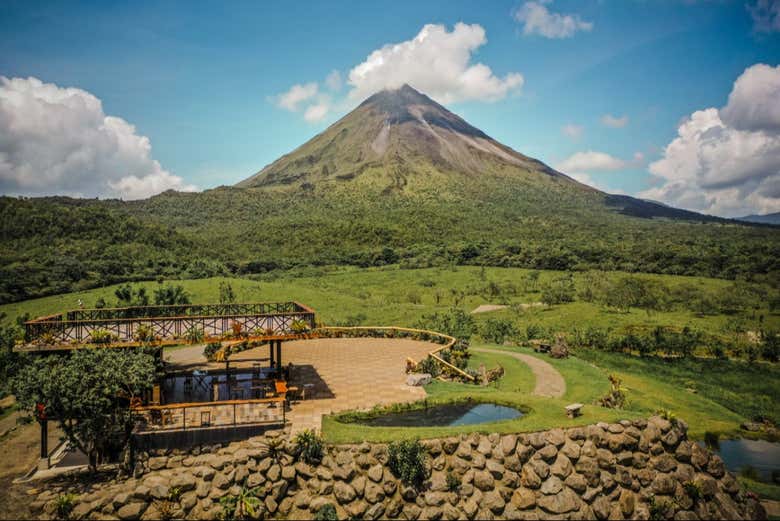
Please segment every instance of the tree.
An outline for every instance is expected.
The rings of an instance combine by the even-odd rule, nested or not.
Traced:
[[[453,308],[445,312],[437,312],[430,315],[423,315],[421,319],[415,327],[432,330],[438,332],[447,334],[461,340],[469,340],[476,330],[476,326],[473,317],[462,310],[457,308]]]
[[[219,284],[219,304],[235,303],[236,299],[232,286],[229,282],[221,281]]]
[[[4,396],[9,391],[8,386],[10,380],[22,366],[24,356],[18,353],[13,352],[13,348],[16,340],[20,335],[20,331],[16,327],[1,325],[5,317],[5,313],[0,313],[0,397]]]
[[[120,307],[149,306],[149,298],[144,287],[140,287],[135,289],[129,284],[118,287],[115,291],[115,296],[117,297],[118,301],[117,305]]]
[[[554,279],[546,283],[542,287],[541,301],[546,305],[553,305],[567,303],[573,301],[576,293],[572,276],[568,275]]]
[[[181,285],[174,286],[169,284],[154,290],[154,301],[156,305],[182,305],[190,303],[189,295]]]
[[[57,420],[69,441],[88,456],[91,469],[95,469],[100,459],[112,454],[117,454],[127,445],[133,426],[132,414],[129,408],[130,401],[152,386],[156,378],[155,357],[142,350],[105,349],[83,349],[64,356],[37,357],[20,370],[12,382],[12,388],[22,408],[33,414],[37,414],[40,403],[47,418]]]
[[[480,335],[485,341],[496,344],[503,344],[507,337],[511,337],[517,335],[517,330],[512,322],[506,319],[490,318],[485,321],[480,330]]]

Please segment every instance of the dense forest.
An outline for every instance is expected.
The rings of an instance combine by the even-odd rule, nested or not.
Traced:
[[[777,288],[780,269],[780,233],[776,227],[743,225],[728,221],[705,222],[629,216],[619,205],[607,210],[586,199],[560,202],[560,194],[539,191],[516,194],[511,186],[475,201],[459,190],[436,194],[428,191],[397,194],[378,194],[336,187],[327,190],[291,191],[221,188],[193,194],[168,192],[147,200],[130,202],[47,198],[0,198],[0,303],[126,281],[165,278],[200,278],[223,274],[244,275],[311,265],[341,265],[372,266],[395,264],[410,268],[449,265],[481,265],[582,271],[592,269],[707,276],[768,282]]]

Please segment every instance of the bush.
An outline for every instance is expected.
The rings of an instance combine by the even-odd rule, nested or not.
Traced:
[[[62,494],[57,497],[55,502],[56,508],[57,519],[68,519],[70,516],[75,506],[75,502],[76,496],[72,494]]]
[[[317,464],[322,460],[323,454],[323,439],[313,430],[307,429],[297,434],[295,439],[296,451],[298,457],[308,464]]]
[[[112,342],[116,338],[114,334],[104,329],[99,329],[91,332],[90,335],[91,342],[97,344],[108,344]]]
[[[390,443],[388,447],[388,465],[392,473],[404,483],[415,487],[420,488],[429,474],[426,464],[427,455],[425,447],[417,440],[404,440]]]
[[[185,332],[184,336],[187,341],[193,344],[201,342],[204,338],[205,335],[203,329],[198,328],[196,327],[192,327]]]
[[[448,471],[446,475],[446,484],[448,492],[457,492],[461,485],[461,479],[451,471]]]
[[[210,361],[214,361],[216,353],[220,350],[222,346],[221,342],[209,342],[204,349],[204,356]]]
[[[314,521],[338,521],[338,516],[335,507],[329,503],[322,506],[317,512],[314,517]]]
[[[453,308],[446,312],[439,312],[429,315],[423,315],[421,319],[414,327],[424,329],[431,330],[449,335],[459,339],[469,340],[476,330],[474,318],[469,314],[462,310],[457,308]]]
[[[707,431],[704,434],[704,442],[706,447],[711,450],[715,450],[715,451],[719,449],[719,434]]]
[[[546,283],[542,287],[541,302],[547,305],[554,305],[573,302],[576,293],[576,289],[571,275],[554,279]]]
[[[440,366],[433,358],[429,356],[420,361],[420,362],[417,366],[417,372],[422,373],[427,373],[434,377],[438,376],[440,372]]]
[[[682,485],[686,493],[695,504],[702,498],[702,490],[701,485],[697,482],[687,481]]]
[[[494,318],[490,318],[485,321],[480,330],[480,335],[485,341],[496,344],[503,344],[508,337],[510,338],[516,335],[517,331],[514,325],[510,320]]]

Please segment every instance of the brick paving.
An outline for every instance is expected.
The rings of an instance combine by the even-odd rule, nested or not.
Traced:
[[[405,361],[407,357],[419,361],[439,345],[406,339],[348,338],[334,339],[305,340],[284,342],[282,348],[282,364],[292,363],[294,367],[289,386],[296,386],[305,392],[305,399],[294,401],[286,416],[291,423],[293,433],[309,428],[320,430],[322,416],[326,414],[358,409],[368,409],[376,405],[417,401],[427,396],[423,388],[406,386]],[[214,369],[225,364],[207,364],[202,354],[202,345],[173,351],[169,360],[177,365],[191,367],[198,366]],[[231,367],[242,367],[240,360],[268,356],[268,346],[261,346],[231,356]]]

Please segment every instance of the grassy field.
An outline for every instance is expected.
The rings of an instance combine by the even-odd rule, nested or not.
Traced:
[[[482,304],[528,304],[540,301],[539,287],[552,278],[561,276],[561,272],[541,271],[537,284],[529,285],[525,280],[531,270],[516,268],[491,268],[461,267],[406,270],[391,267],[362,269],[352,268],[310,269],[286,274],[269,274],[262,280],[216,278],[172,281],[183,286],[190,295],[193,303],[218,302],[219,282],[228,281],[232,286],[239,302],[296,300],[312,306],[318,313],[319,320],[327,324],[349,321],[372,325],[412,326],[425,314],[450,308],[454,302],[453,291],[464,293],[458,306],[469,311]],[[516,319],[520,324],[536,324],[551,330],[569,331],[574,327],[584,328],[588,326],[622,328],[633,326],[687,326],[711,332],[729,331],[737,325],[749,329],[759,329],[759,320],[770,329],[780,329],[780,313],[763,309],[727,314],[700,315],[691,311],[648,312],[638,309],[621,312],[581,300],[551,307],[532,306],[522,310],[516,308],[475,315],[478,322],[494,316]],[[114,292],[117,286],[108,287],[36,299],[0,306],[8,322],[25,313],[35,317],[75,308],[80,300],[89,308],[101,297],[109,303],[116,302]],[[647,278],[662,281],[670,288],[686,284],[715,291],[726,291],[732,282],[716,279],[662,275],[642,275]],[[153,281],[135,283],[144,287],[150,295],[159,284]],[[491,295],[488,286],[500,287],[500,293]],[[605,273],[604,277],[620,277],[624,273]],[[581,282],[582,274],[574,274],[575,282]]]
[[[513,268],[490,268],[462,267],[409,270],[393,268],[362,268],[312,269],[284,274],[269,274],[260,280],[219,278],[171,281],[184,287],[193,303],[217,302],[220,282],[230,282],[239,302],[297,300],[316,308],[320,322],[332,325],[337,323],[412,326],[424,315],[449,309],[458,297],[460,308],[469,311],[482,304],[516,304],[512,308],[474,315],[479,324],[491,317],[510,317],[520,328],[534,323],[552,331],[571,331],[573,327],[628,328],[639,326],[687,326],[710,333],[729,334],[736,326],[753,331],[761,326],[780,330],[780,314],[763,308],[729,314],[702,315],[684,310],[648,313],[642,310],[620,312],[583,301],[551,306],[533,306],[523,309],[518,304],[528,304],[540,301],[539,285],[561,273],[542,270],[535,288],[527,283],[529,270]],[[628,407],[624,412],[604,411],[593,408],[577,422],[584,423],[650,413],[667,408],[690,423],[692,435],[701,436],[706,430],[728,434],[737,431],[740,422],[760,414],[780,419],[780,369],[777,365],[723,360],[677,360],[672,362],[654,358],[643,359],[598,351],[579,351],[578,357],[562,361],[549,360],[563,373],[568,385],[567,395],[561,400],[543,400],[530,395],[528,368],[508,357],[500,357],[512,370],[497,387],[484,389],[436,382],[429,387],[430,401],[444,401],[467,396],[508,402],[530,412],[524,418],[497,426],[494,430],[530,430],[568,423],[561,413],[563,406],[574,401],[590,404],[608,391],[607,373],[617,373],[628,389]],[[19,315],[41,316],[76,307],[79,299],[91,307],[100,297],[115,303],[114,286],[82,292],[60,295],[0,306],[8,324]],[[715,279],[659,275],[642,275],[663,282],[668,287],[691,285],[714,291],[728,291],[732,282]],[[332,419],[325,419],[324,428],[333,440],[357,439],[366,433],[362,427],[334,428]],[[151,296],[159,282],[140,282]],[[471,360],[473,364],[493,362],[480,353]],[[434,435],[444,431],[428,428],[421,435]],[[497,295],[488,290],[490,285],[502,288]],[[621,273],[605,273],[604,277],[620,277]],[[575,283],[581,283],[583,275],[575,274]],[[484,345],[477,336],[472,344]]]
[[[526,413],[518,419],[469,426],[447,427],[405,427],[401,428],[371,427],[355,423],[343,423],[338,420],[338,415],[324,417],[322,426],[323,434],[327,441],[335,443],[350,443],[364,440],[375,441],[390,441],[403,438],[431,438],[466,432],[531,432],[559,426],[568,427],[602,421],[613,422],[621,419],[638,417],[637,413],[630,411],[617,411],[589,405],[584,408],[584,414],[576,419],[567,419],[563,408],[574,401],[590,404],[596,396],[607,392],[609,385],[605,373],[592,365],[574,358],[562,361],[549,360],[563,375],[567,382],[567,391],[564,397],[559,399],[540,397],[530,394],[536,381],[527,365],[509,356],[490,353],[475,353],[468,364],[475,368],[484,363],[489,369],[499,364],[505,368],[505,376],[496,383],[483,387],[467,384],[435,381],[426,387],[429,397],[427,401],[428,405],[471,399],[478,402],[487,402],[516,407]]]

